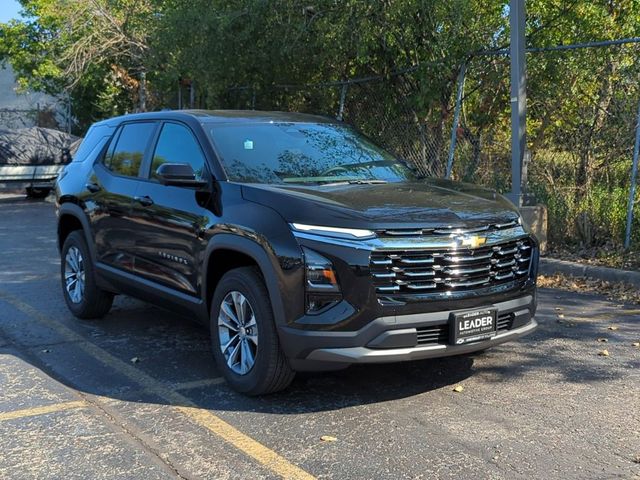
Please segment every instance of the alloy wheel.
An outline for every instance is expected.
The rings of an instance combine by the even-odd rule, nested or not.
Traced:
[[[247,298],[241,293],[237,291],[231,291],[225,297],[221,303],[218,318],[218,331],[220,348],[226,360],[227,366],[235,373],[241,375],[247,374],[255,364],[258,345],[258,330],[254,312]]]
[[[64,270],[65,284],[66,291],[71,301],[76,304],[81,303],[84,297],[85,279],[85,273],[83,257],[79,249],[75,246],[71,246],[68,250],[65,256],[65,266]]]

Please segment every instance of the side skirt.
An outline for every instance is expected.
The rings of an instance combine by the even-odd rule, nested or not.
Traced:
[[[98,274],[98,283],[102,288],[134,297],[160,306],[191,318],[195,317],[198,322],[207,325],[209,321],[206,302],[201,299],[175,290],[157,283],[120,270],[105,264],[98,262],[95,269]]]

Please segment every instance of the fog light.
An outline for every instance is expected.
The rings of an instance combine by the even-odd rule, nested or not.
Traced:
[[[339,303],[340,299],[339,295],[321,295],[307,294],[307,310],[306,308],[308,314],[317,314]]]

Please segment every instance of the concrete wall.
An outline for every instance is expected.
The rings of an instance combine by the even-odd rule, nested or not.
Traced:
[[[9,65],[0,66],[0,128],[17,128],[39,126],[43,127],[64,129],[66,125],[66,115],[64,103],[55,97],[39,92],[32,92],[18,93],[18,88],[13,71]]]

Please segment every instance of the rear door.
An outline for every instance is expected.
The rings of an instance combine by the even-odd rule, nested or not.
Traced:
[[[146,155],[148,155],[151,142],[159,122],[136,122],[123,124],[116,132],[103,158],[95,164],[92,176],[87,184],[87,189],[91,192],[89,201],[93,203],[91,218],[95,240],[97,260],[103,264],[131,273],[134,269],[133,249],[135,232],[135,225],[131,218],[132,203],[140,180],[141,168]]]
[[[133,205],[132,215],[136,231],[135,242],[136,274],[178,291],[192,295],[197,295],[200,287],[199,268],[206,244],[202,237],[210,221],[211,212],[205,206],[209,197],[209,193],[186,187],[167,186],[159,183],[156,173],[157,168],[164,163],[189,163],[200,179],[207,180],[210,176],[203,151],[196,137],[187,125],[176,122],[165,122],[161,127],[145,172],[145,180],[140,182]]]

